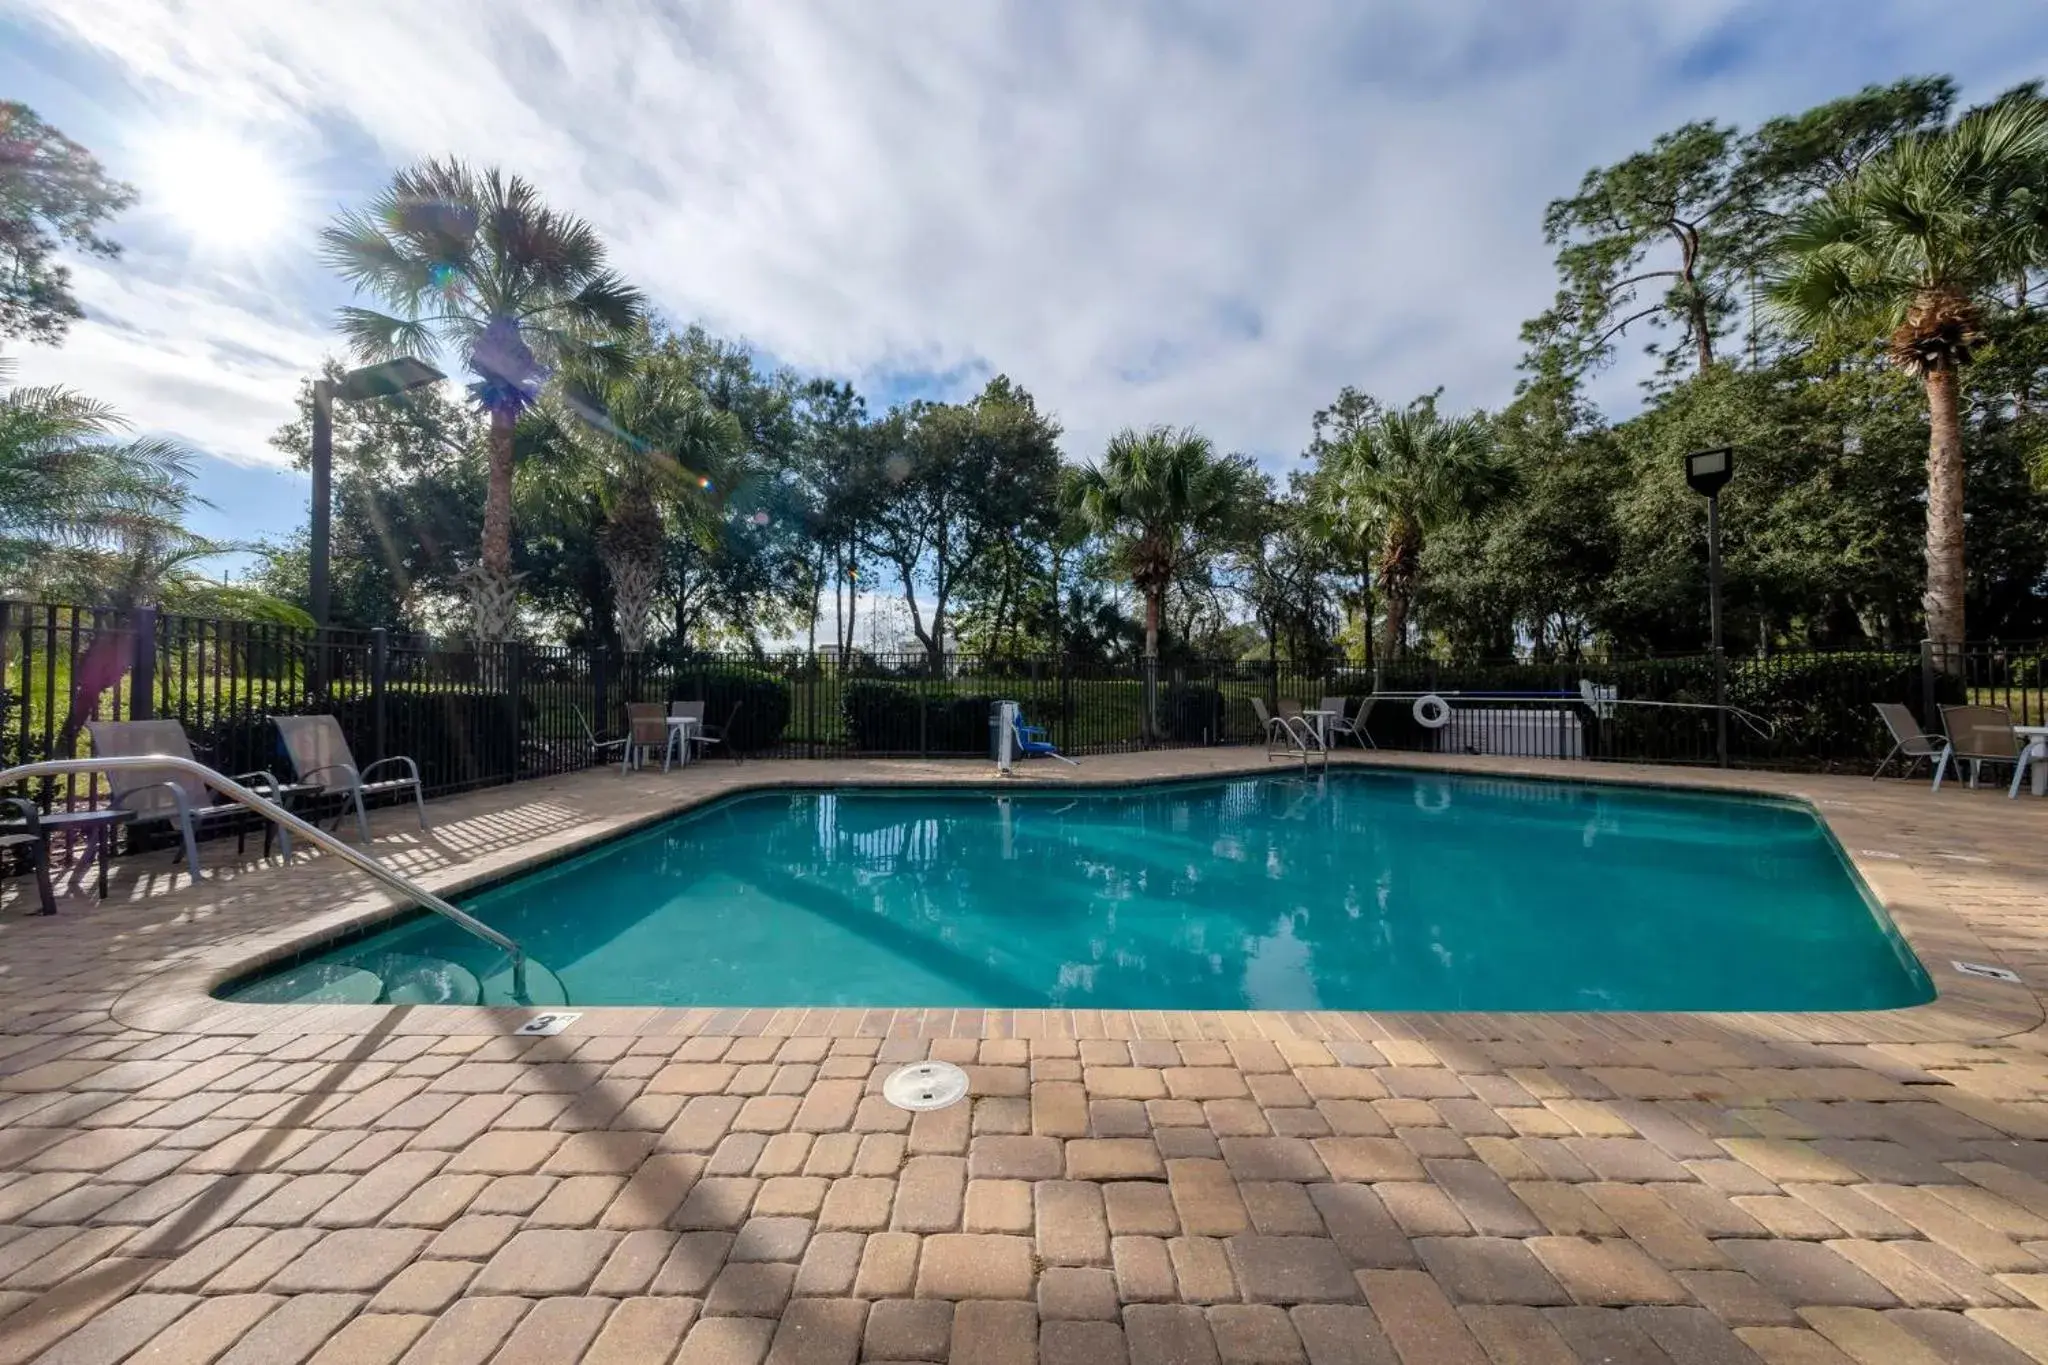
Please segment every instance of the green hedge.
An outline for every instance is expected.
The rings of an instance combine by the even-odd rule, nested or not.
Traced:
[[[744,753],[758,753],[775,747],[788,725],[792,709],[791,690],[787,681],[774,672],[736,665],[722,665],[701,672],[683,671],[678,680],[678,700],[704,700],[706,725],[723,727],[732,716],[732,728],[726,742]]]
[[[990,714],[998,698],[992,695],[927,696],[918,684],[866,679],[848,681],[840,689],[840,705],[848,739],[856,750],[871,752],[916,752],[988,755],[990,746]]]

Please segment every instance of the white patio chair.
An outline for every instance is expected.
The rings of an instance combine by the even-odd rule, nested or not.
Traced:
[[[1363,718],[1363,707],[1356,718],[1347,720],[1345,714],[1348,698],[1341,696],[1320,698],[1319,709],[1332,713],[1327,722],[1332,748],[1340,738],[1348,735],[1362,748],[1377,748],[1359,723]]]
[[[1299,714],[1275,716],[1269,712],[1263,699],[1254,697],[1251,702],[1254,713],[1261,725],[1267,745],[1269,758],[1273,756],[1277,745],[1292,753],[1297,752],[1305,755],[1311,752],[1324,751],[1313,730]]]

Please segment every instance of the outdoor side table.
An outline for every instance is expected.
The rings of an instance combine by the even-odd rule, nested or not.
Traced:
[[[87,858],[72,870],[68,883],[71,890],[77,890],[88,868],[97,865],[97,893],[103,901],[107,895],[107,864],[111,860],[115,829],[135,819],[135,811],[123,808],[53,812],[38,818],[47,848],[59,833],[80,832],[86,838]]]
[[[666,718],[668,730],[668,740],[664,755],[663,772],[669,771],[670,758],[680,752],[678,766],[688,766],[690,759],[689,747],[691,731],[701,727],[702,722],[699,718],[690,716],[671,716]]]

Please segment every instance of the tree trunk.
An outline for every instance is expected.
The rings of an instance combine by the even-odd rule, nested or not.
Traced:
[[[1146,658],[1156,660],[1158,656],[1158,644],[1163,608],[1164,585],[1145,589],[1145,637],[1144,654]]]
[[[1965,639],[1965,587],[1964,457],[1959,406],[1959,386],[1957,370],[1944,366],[1928,370],[1924,378],[1930,421],[1926,554],[1926,589],[1923,601],[1927,637],[1941,647],[1960,647]]]
[[[488,445],[488,476],[481,556],[484,567],[495,577],[508,577],[511,572],[511,535],[515,413],[506,407],[494,407],[490,413]]]

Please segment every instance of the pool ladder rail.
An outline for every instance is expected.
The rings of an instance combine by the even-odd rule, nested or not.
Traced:
[[[373,857],[252,790],[195,760],[167,754],[40,761],[0,770],[0,791],[18,782],[38,778],[129,770],[176,771],[199,778],[211,789],[370,876],[374,880],[508,954],[512,967],[514,999],[527,1000],[527,954],[516,941],[497,931]]]

